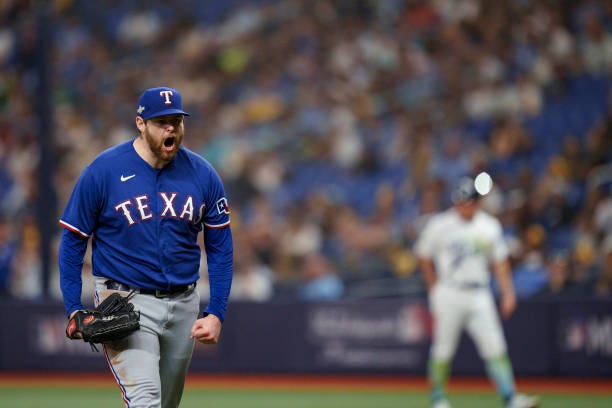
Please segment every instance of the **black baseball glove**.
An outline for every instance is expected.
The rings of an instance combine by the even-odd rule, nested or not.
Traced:
[[[140,328],[140,312],[134,310],[134,306],[129,300],[133,293],[125,297],[116,292],[114,292],[105,299],[94,310],[81,310],[76,312],[70,319],[66,328],[66,334],[68,338],[75,339],[82,338],[85,342],[89,342],[92,348],[97,351],[94,343],[103,343],[121,339],[127,336]]]

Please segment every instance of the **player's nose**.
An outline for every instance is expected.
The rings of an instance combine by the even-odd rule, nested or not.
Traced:
[[[164,131],[171,133],[172,133],[176,131],[178,127],[176,124],[170,123],[165,123],[163,127]]]

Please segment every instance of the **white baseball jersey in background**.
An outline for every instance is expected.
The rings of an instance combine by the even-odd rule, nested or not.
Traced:
[[[478,210],[471,220],[464,220],[453,208],[442,213],[432,216],[422,232],[415,248],[416,254],[420,257],[433,259],[437,273],[438,283],[442,283],[459,286],[466,285],[489,285],[490,279],[490,263],[507,258],[508,250],[503,237],[501,224],[497,219],[482,210]]]

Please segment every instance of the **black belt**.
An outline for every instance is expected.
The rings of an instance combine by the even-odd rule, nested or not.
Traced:
[[[111,280],[107,280],[105,283],[107,289],[112,290],[124,291],[128,292],[133,291],[137,293],[142,294],[152,295],[158,298],[162,298],[175,296],[183,293],[194,288],[195,288],[196,284],[194,283],[186,285],[178,285],[170,287],[170,289],[141,289],[129,287],[129,286],[122,283]]]
[[[454,286],[459,288],[462,289],[469,290],[478,289],[482,289],[487,288],[487,285],[483,283],[469,282],[463,282],[459,283],[454,283]]]

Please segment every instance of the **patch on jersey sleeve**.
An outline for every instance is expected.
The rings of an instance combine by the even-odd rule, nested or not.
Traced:
[[[223,197],[222,198],[218,200],[216,204],[217,210],[219,214],[230,214],[230,209],[227,198]]]

